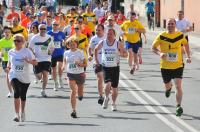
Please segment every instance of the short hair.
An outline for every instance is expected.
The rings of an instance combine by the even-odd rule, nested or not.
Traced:
[[[15,38],[20,38],[23,43],[25,43],[25,37],[21,34],[16,34],[12,37]]]
[[[111,28],[109,28],[108,31],[109,33],[110,30],[113,31],[114,35],[116,35],[116,33],[115,29]]]
[[[173,20],[176,25],[176,21],[175,18],[169,18],[167,22],[170,22],[168,21]]]
[[[100,24],[98,24],[97,27],[101,27],[104,31],[104,25]]]
[[[184,14],[184,11],[183,10],[179,10],[178,13],[180,13]]]
[[[7,26],[4,26],[3,29],[3,31],[8,30],[12,31],[12,28]]]

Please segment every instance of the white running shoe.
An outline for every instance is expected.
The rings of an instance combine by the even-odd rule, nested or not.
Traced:
[[[42,97],[47,97],[46,92],[45,94],[45,90],[41,90],[41,93]]]
[[[21,113],[21,122],[24,122],[25,120],[25,113]]]
[[[19,113],[18,115],[17,113],[13,119],[13,121],[18,122],[20,121]]]
[[[102,109],[107,109],[108,105],[109,99],[108,97],[105,97],[102,107],[104,108]]]
[[[112,112],[113,111],[117,111],[117,109],[116,104],[112,104],[111,107]]]
[[[54,82],[54,91],[58,91],[58,84],[59,86],[58,82]]]
[[[7,95],[7,99],[8,98],[12,97],[12,93],[10,91]]]
[[[52,78],[53,80],[52,75],[48,75],[48,80],[52,80]]]

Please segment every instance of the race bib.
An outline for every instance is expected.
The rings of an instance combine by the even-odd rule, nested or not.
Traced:
[[[177,53],[167,53],[167,61],[172,62],[177,62],[178,58],[178,57]]]
[[[77,65],[73,63],[74,64],[69,64],[69,69],[72,70],[76,70],[77,69]]]
[[[106,61],[109,62],[114,62],[114,57],[106,57]]]
[[[11,48],[5,48],[4,47],[3,52],[8,52]]]
[[[135,31],[135,29],[133,28],[128,28],[128,32],[129,34],[133,34]]]
[[[54,41],[55,48],[61,48],[61,42],[59,41]]]
[[[93,21],[93,17],[87,17],[87,21],[92,22]]]
[[[23,72],[24,70],[24,65],[15,65],[15,71],[18,72]]]
[[[49,46],[45,46],[43,44],[40,48],[41,52],[46,52],[48,47]]]

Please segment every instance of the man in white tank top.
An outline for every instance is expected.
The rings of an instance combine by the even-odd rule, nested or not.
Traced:
[[[108,106],[110,90],[112,89],[112,105],[111,107],[112,111],[116,111],[117,110],[116,106],[116,102],[115,104],[118,95],[118,91],[119,75],[120,70],[119,66],[120,60],[120,56],[125,57],[127,57],[127,53],[125,49],[124,48],[123,44],[116,40],[116,35],[115,30],[111,28],[112,29],[108,29],[107,36],[107,38],[102,41],[95,47],[95,51],[94,53],[96,65],[99,65],[100,63],[98,59],[98,51],[101,50],[102,50],[102,63],[104,76],[105,88],[105,98],[102,106],[105,110]]]

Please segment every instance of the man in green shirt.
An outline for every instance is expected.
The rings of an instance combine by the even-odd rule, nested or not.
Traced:
[[[8,77],[8,73],[9,72],[5,71],[6,66],[7,68],[8,56],[8,51],[13,48],[14,48],[13,39],[11,31],[11,28],[6,26],[3,28],[4,36],[1,40],[0,38],[0,54],[2,58],[2,67],[6,73],[7,84],[9,92],[7,96],[7,97],[11,97],[12,93],[12,88],[9,82]]]

